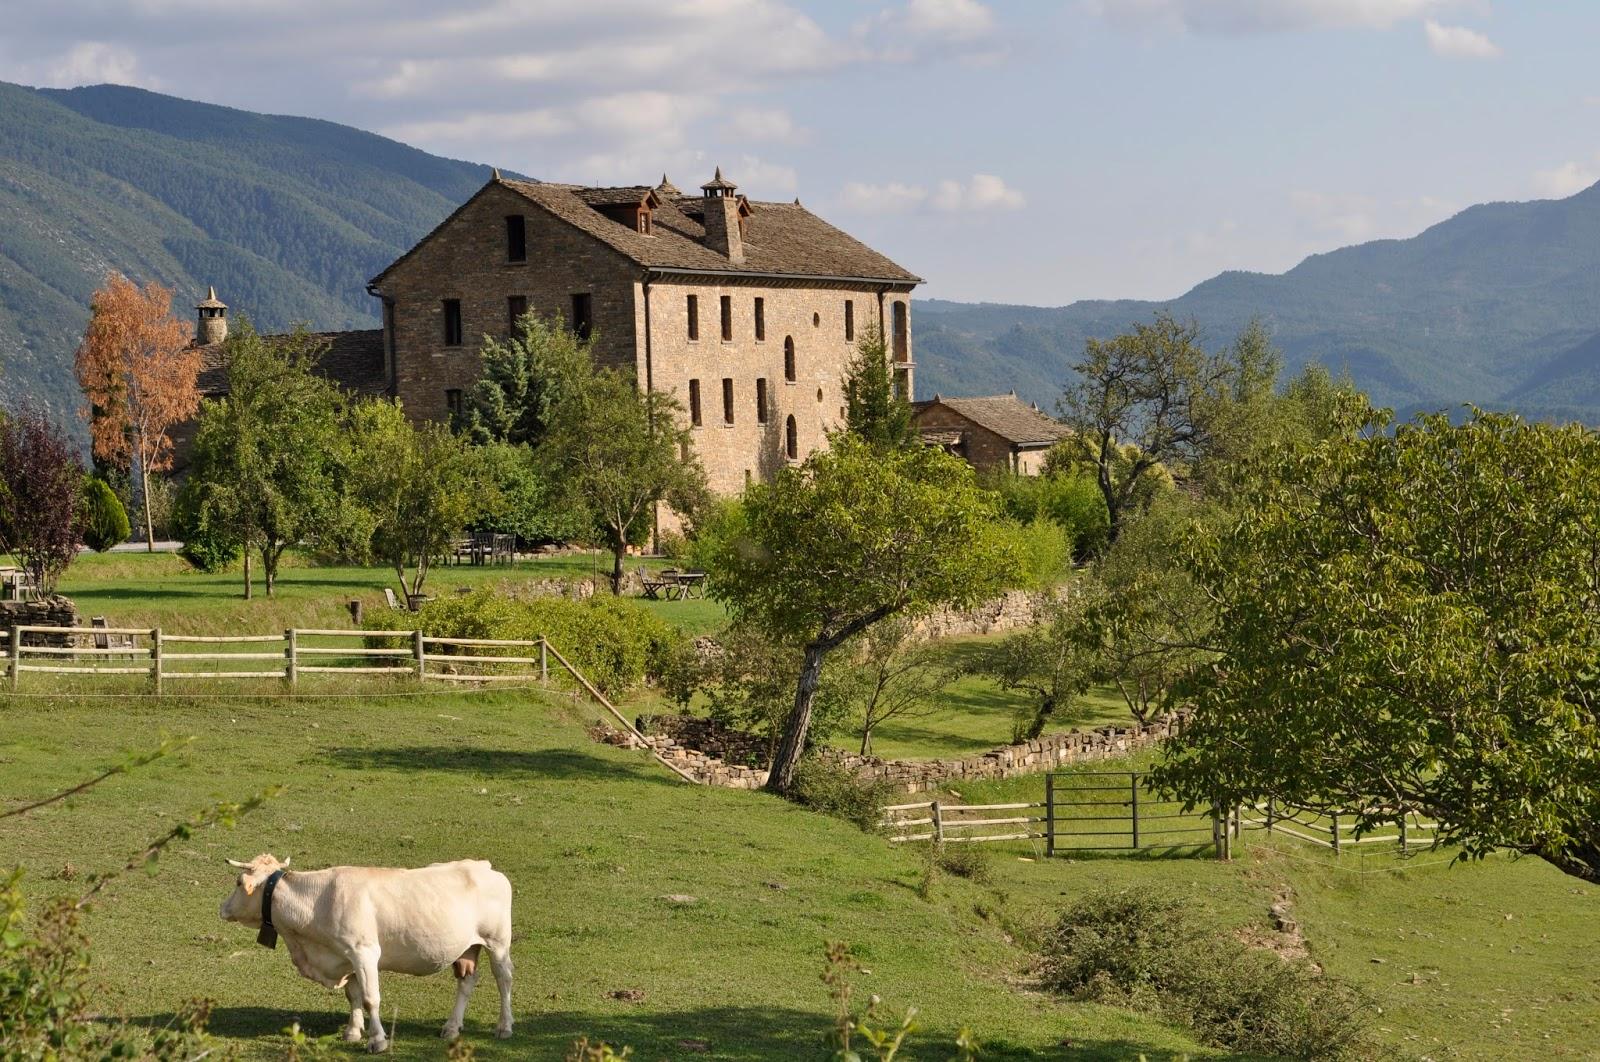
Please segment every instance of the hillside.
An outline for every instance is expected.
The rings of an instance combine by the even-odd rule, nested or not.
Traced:
[[[1085,301],[1053,309],[929,301],[918,305],[919,390],[970,393],[1010,389],[1041,403],[1053,403],[1086,339],[1111,335],[1163,308],[1202,324],[1209,344],[1220,347],[1257,315],[1270,327],[1292,370],[1312,361],[1349,373],[1379,401],[1405,411],[1471,402],[1546,417],[1600,422],[1600,184],[1565,200],[1474,206],[1410,239],[1377,241],[1310,257],[1283,275],[1226,272],[1167,302]]]
[[[436,157],[367,132],[319,120],[261,115],[112,85],[66,90],[37,90],[0,82],[0,401],[27,395],[67,414],[79,405],[70,360],[87,318],[88,298],[110,268],[175,287],[181,313],[212,284],[229,304],[249,310],[263,328],[283,328],[304,320],[319,329],[374,326],[377,317],[364,283],[488,179],[489,168]]]

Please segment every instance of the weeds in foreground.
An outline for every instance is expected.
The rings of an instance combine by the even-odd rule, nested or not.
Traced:
[[[855,1044],[857,1037],[875,1052],[873,1056],[881,1062],[893,1062],[911,1034],[917,1031],[917,1008],[909,1006],[897,1024],[877,1024],[883,1000],[876,994],[869,996],[866,1009],[857,1015],[852,1001],[854,990],[850,975],[867,972],[853,957],[848,946],[841,942],[831,942],[826,946],[824,970],[821,978],[835,1007],[834,1025],[825,1038],[832,1051],[829,1057],[839,1062],[860,1062],[865,1057]],[[976,1041],[965,1027],[957,1035],[955,1055],[951,1056],[951,1062],[970,1062],[977,1057]]]

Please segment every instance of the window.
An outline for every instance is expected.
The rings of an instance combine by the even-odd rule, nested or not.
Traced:
[[[521,215],[513,215],[505,217],[507,249],[507,260],[511,262],[526,262],[526,236],[525,217]]]
[[[650,235],[652,230],[652,216],[650,211],[641,209],[638,213],[637,218],[637,231],[641,234]]]
[[[445,394],[447,411],[453,420],[462,413],[462,391],[458,389],[446,389]]]
[[[755,297],[754,302],[754,324],[755,340],[764,341],[766,337],[765,331],[764,297]]]
[[[448,299],[442,301],[443,319],[443,341],[445,346],[461,346],[463,341],[463,329],[461,309],[461,303],[459,299]]]
[[[768,407],[767,382],[766,378],[757,378],[756,383],[756,415],[758,424],[766,424],[768,417],[767,411]]]
[[[896,397],[902,401],[910,401],[910,386],[909,375],[906,369],[897,367],[894,378],[894,386]]]
[[[508,296],[507,302],[508,318],[508,329],[513,335],[516,331],[518,320],[527,313],[528,305],[528,300],[526,296],[518,295]]]
[[[723,341],[731,341],[733,337],[733,332],[731,296],[723,295],[720,300],[721,337]]]
[[[893,304],[893,354],[896,361],[908,361],[908,331],[906,302],[898,301]]]
[[[699,336],[698,299],[696,295],[691,294],[686,296],[687,326],[687,336],[690,341],[697,341]]]
[[[572,294],[572,329],[580,339],[588,339],[592,331],[592,299],[589,293]]]
[[[724,412],[724,423],[730,426],[734,424],[734,382],[732,378],[722,378],[722,388]]]
[[[796,359],[794,343],[792,337],[785,337],[784,346],[784,372],[786,381],[793,383],[797,378],[796,371]]]
[[[701,406],[700,383],[699,379],[690,379],[689,384],[689,401],[691,424],[697,428],[702,425],[702,411]]]
[[[791,460],[798,459],[797,425],[794,416],[790,415],[786,418],[785,431],[785,445],[787,457]]]
[[[844,336],[847,341],[853,341],[855,337],[854,310],[854,304],[853,300],[845,300],[844,307]]]

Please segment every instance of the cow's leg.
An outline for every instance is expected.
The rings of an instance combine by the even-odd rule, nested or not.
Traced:
[[[364,1014],[362,997],[358,979],[352,975],[345,983],[345,990],[351,1009],[349,1021],[342,1034],[342,1039],[346,1042],[358,1042],[363,1038],[364,1022]]]
[[[476,985],[480,972],[478,960],[481,949],[481,945],[474,945],[452,964],[458,983],[456,1001],[451,1014],[441,1031],[441,1038],[452,1041],[460,1035],[469,999]]]
[[[488,943],[492,967],[501,1002],[500,1015],[496,1030],[497,1037],[504,1039],[512,1036],[513,1024],[511,1001],[513,966],[510,953],[509,934],[505,937]]]
[[[379,1053],[387,1050],[390,1045],[381,1021],[381,1000],[379,988],[379,972],[378,967],[379,951],[375,946],[357,952],[353,957],[356,979],[359,983],[362,1002],[370,1024],[368,1047],[370,1052]]]

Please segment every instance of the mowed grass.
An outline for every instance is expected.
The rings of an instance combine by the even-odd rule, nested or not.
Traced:
[[[637,1058],[816,1058],[829,1007],[819,976],[824,941],[849,941],[871,973],[859,978],[860,993],[879,992],[890,1006],[923,1008],[920,1058],[945,1058],[958,1026],[971,1025],[991,1058],[1105,1059],[1168,1058],[1198,1050],[1185,1036],[1141,1015],[1043,998],[1024,989],[1030,953],[1015,934],[1010,873],[1000,888],[944,880],[929,902],[917,896],[921,857],[846,825],[764,795],[687,786],[641,755],[592,743],[583,728],[589,709],[524,691],[449,694],[190,699],[16,697],[0,700],[0,807],[66,787],[165,733],[198,735],[190,750],[45,811],[6,822],[0,835],[0,862],[26,864],[31,896],[82,890],[84,875],[117,867],[146,840],[201,805],[283,783],[288,790],[232,830],[210,829],[171,850],[152,875],[133,873],[111,886],[88,920],[105,1009],[158,1023],[191,996],[216,1000],[213,1027],[249,1058],[277,1057],[291,1021],[321,1035],[339,1028],[344,997],[296,976],[285,951],[259,948],[248,929],[220,922],[216,910],[233,885],[224,859],[270,850],[308,868],[336,864],[416,865],[462,857],[489,858],[515,883],[516,1039],[493,1041],[494,992],[487,980],[478,989],[466,1028],[483,1058],[558,1058],[579,1034],[633,1045]],[[385,1015],[398,1016],[396,1058],[440,1058],[439,1030],[454,990],[448,978],[385,976]],[[1082,885],[1068,865],[1015,867],[1042,890],[1075,894]],[[1186,868],[1214,882],[1237,878],[1227,868],[1196,862]]]

